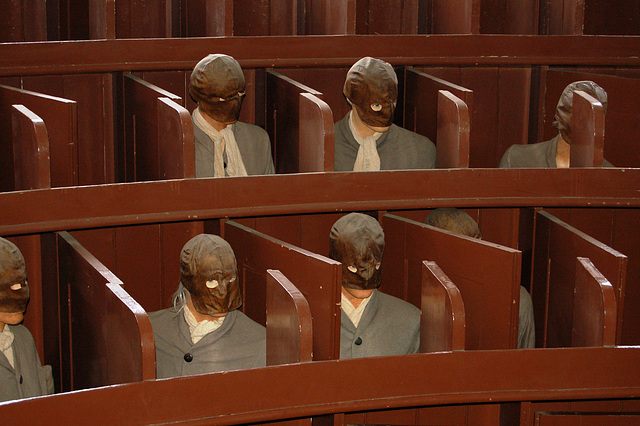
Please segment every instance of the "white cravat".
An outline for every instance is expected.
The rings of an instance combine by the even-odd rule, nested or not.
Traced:
[[[216,130],[212,125],[207,122],[198,108],[193,111],[192,117],[197,126],[202,130],[211,138],[214,143],[214,177],[225,177],[224,154],[226,152],[227,160],[226,175],[231,176],[248,176],[232,129],[232,125],[228,125],[220,131]],[[225,145],[223,149],[222,143],[224,139]]]
[[[383,134],[379,132],[376,132],[372,135],[367,136],[363,138],[357,130],[353,121],[353,111],[349,111],[349,126],[354,138],[358,143],[359,147],[354,165],[354,171],[376,171],[380,170],[380,158],[377,151],[376,140]]]
[[[185,305],[183,310],[185,319],[189,327],[192,342],[195,344],[206,335],[216,330],[221,326],[223,322],[225,317],[220,318],[215,320],[205,320],[198,322],[187,305]]]
[[[341,305],[342,309],[349,318],[356,328],[357,328],[365,308],[369,301],[371,296],[364,299],[356,309],[353,305],[345,295],[341,293]]]
[[[10,331],[9,327],[6,323],[0,335],[0,349],[5,356],[8,360],[11,366],[15,368],[12,344],[14,340],[14,334]]]

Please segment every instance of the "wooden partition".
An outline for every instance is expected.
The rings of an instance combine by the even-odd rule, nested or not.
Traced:
[[[540,4],[542,11],[541,16],[545,18],[547,31],[543,34],[594,35],[640,35],[640,5],[636,2],[624,3],[610,2],[603,0],[564,0],[559,2],[549,2]]]
[[[155,348],[151,324],[144,310],[122,287],[122,282],[106,268],[68,233],[62,232],[57,235],[60,301],[68,301],[68,305],[61,303],[61,336],[62,370],[70,373],[70,382],[61,382],[58,388],[65,391],[145,380],[155,379]],[[57,327],[52,324],[51,330]]]
[[[77,107],[74,101],[7,86],[0,86],[0,131],[7,136],[12,134],[12,105],[21,104],[39,117],[44,123],[48,137],[48,146],[45,152],[38,154],[50,158],[50,185],[54,187],[78,185],[78,158]],[[37,161],[34,156],[35,152],[22,151],[26,157],[16,158],[10,139],[6,139],[8,143],[0,144],[0,190],[5,191],[16,189],[27,189],[23,184],[15,187],[14,174],[14,165],[20,163],[24,165]],[[19,172],[24,175],[25,170]],[[14,145],[16,140],[14,135]]]
[[[531,82],[531,67],[416,67],[420,71],[473,91],[473,103],[468,103],[471,123],[470,138],[470,167],[496,167],[507,148],[514,144],[528,142]],[[465,98],[452,91],[457,96],[466,101]]]
[[[334,138],[333,115],[328,105],[316,96],[309,93],[301,93],[299,101],[300,102],[299,123],[299,158],[298,172],[312,172],[333,171],[334,167]]]
[[[534,35],[538,34],[539,20],[539,10],[540,6],[538,1],[524,1],[496,0],[481,0],[480,21],[480,34],[523,34]]]
[[[322,93],[274,71],[267,71],[266,91],[267,95],[267,122],[266,129],[271,140],[276,172],[281,173],[291,173],[298,172],[301,164],[309,164],[309,154],[314,154],[312,146],[319,144],[323,146],[332,140],[325,140],[324,135],[328,130],[327,116],[330,112],[329,107],[321,101]],[[313,95],[317,98],[318,104],[322,106],[321,115],[316,117],[317,125],[326,129],[319,134],[314,132],[310,135],[323,136],[322,139],[304,141],[304,152],[300,136],[308,136],[301,124],[301,112],[309,98],[302,99],[301,95],[306,93]],[[315,169],[306,171],[323,171]]]
[[[541,426],[570,426],[578,424],[582,426],[596,426],[605,424],[611,426],[632,426],[637,425],[640,421],[640,414],[628,413],[623,414],[619,413],[618,414],[610,413],[606,414],[598,413],[582,413],[584,414],[561,412],[537,412],[535,415],[535,424]]]
[[[266,320],[267,350],[266,361],[267,365],[277,365],[312,361],[313,352],[312,317],[308,302],[297,288],[278,270],[267,270],[266,297]]]
[[[469,111],[473,111],[473,91],[425,73],[414,68],[407,68],[405,74],[404,119],[404,127],[415,132],[426,136],[434,142],[437,141],[439,93],[442,90],[446,90],[463,101],[466,105]]]
[[[640,123],[636,118],[640,112],[640,79],[610,75],[562,69],[543,68],[541,78],[540,103],[538,130],[540,135],[536,141],[548,140],[557,135],[557,131],[552,125],[558,100],[566,86],[574,81],[587,80],[593,81],[602,87],[607,93],[608,104],[606,108],[604,144],[604,158],[617,167],[640,167],[640,153],[630,144],[624,142],[640,132]]]
[[[47,2],[14,0],[3,2],[0,18],[0,42],[41,41],[47,41]]]
[[[481,0],[456,0],[452,1],[442,0],[436,0],[431,2],[431,20],[429,28],[429,33],[436,34],[479,34],[480,30],[480,22]]]
[[[458,235],[393,215],[387,213],[381,221],[385,232],[385,252],[382,263],[383,273],[383,282],[381,290],[420,306],[420,284],[422,280],[422,261],[435,261],[458,288],[464,301],[466,322],[466,350],[515,348],[517,340],[521,252],[473,238]]]
[[[459,289],[448,278],[435,262],[424,260],[422,270],[422,292],[421,309],[422,313],[421,324],[420,352],[459,351],[465,349],[465,329],[466,325],[464,305]]]
[[[193,139],[193,130],[188,111],[181,107],[183,102],[181,98],[133,75],[125,75],[123,92],[124,100],[124,135],[121,158],[125,165],[125,181],[138,181],[195,176],[195,151]],[[171,164],[175,160],[187,160],[186,155],[193,153],[192,163],[183,165]],[[173,135],[183,139],[171,139],[168,134],[160,133],[173,130]],[[180,171],[190,172],[192,176],[176,176]],[[182,151],[175,159],[175,150]],[[160,103],[159,98],[167,98]]]
[[[576,281],[574,296],[574,311],[572,331],[572,347],[587,346],[614,346],[616,339],[616,323],[617,307],[615,293],[611,284],[595,267],[588,258],[577,257],[576,263]]]
[[[258,232],[232,221],[225,221],[223,227],[222,236],[234,249],[242,284],[243,304],[243,311],[256,322],[265,324],[266,277],[268,269],[278,269],[294,283],[307,300],[313,316],[313,348],[314,360],[338,359],[340,347],[340,304],[341,268],[340,263],[319,255],[304,250]]]
[[[574,298],[577,257],[588,257],[595,266],[611,284],[616,292],[618,310],[616,316],[617,331],[616,342],[620,341],[621,335],[625,289],[627,257],[584,233],[572,227],[545,211],[538,211],[536,215],[532,285],[531,292],[536,322],[536,347],[558,347],[571,345],[572,323],[575,309]]]
[[[46,126],[42,119],[23,105],[12,105],[13,153],[14,163],[13,168],[15,175],[15,190],[23,190],[51,187],[51,176],[49,154],[49,140]]]
[[[469,167],[469,146],[470,124],[469,111],[467,105],[460,99],[448,91],[439,91],[438,98],[438,129],[436,159],[436,168],[464,168]]]
[[[573,98],[573,106],[571,118],[572,138],[571,144],[570,163],[571,167],[601,167],[603,163],[604,138],[605,134],[604,123],[605,118],[603,105],[596,99],[582,91],[575,91]]]

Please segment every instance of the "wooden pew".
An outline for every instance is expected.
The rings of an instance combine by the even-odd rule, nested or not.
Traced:
[[[460,351],[465,349],[465,329],[466,325],[464,305],[459,289],[448,278],[435,262],[424,260],[422,269],[421,330],[421,343],[420,352]]]
[[[61,301],[69,301],[60,305],[60,342],[62,350],[62,379],[58,373],[57,389],[65,391],[145,380],[155,379],[155,349],[151,324],[144,310],[122,287],[122,282],[106,268],[67,232],[57,233],[59,284],[59,296]],[[48,332],[56,332],[57,324],[49,324]]]
[[[242,284],[243,311],[257,323],[265,324],[266,276],[267,269],[278,269],[290,279],[297,283],[297,287],[307,300],[313,317],[313,348],[314,360],[339,359],[340,321],[340,304],[341,268],[340,263],[283,242],[246,227],[233,221],[225,221],[222,228],[222,236],[233,248],[235,252]]]
[[[179,96],[170,93],[133,75],[125,75],[123,92],[124,116],[125,124],[121,158],[125,166],[124,181],[154,180],[172,178],[195,177],[195,152],[192,123],[189,112],[181,106],[183,102]],[[180,177],[179,173],[188,174]],[[161,102],[158,98],[164,98]]]
[[[266,299],[267,365],[277,365],[312,361],[313,351],[313,341],[312,318],[308,302],[297,288],[278,270],[267,270]]]
[[[21,104],[39,117],[44,123],[48,137],[46,152],[40,154],[50,158],[50,165],[45,166],[50,170],[50,181],[44,186],[34,186],[32,187],[69,186],[78,185],[78,158],[77,107],[75,101],[55,97],[7,86],[0,85],[0,131],[6,135],[12,135],[12,105]],[[22,183],[15,187],[14,174],[14,164],[20,163],[26,165],[32,161],[29,157],[16,158],[12,145],[3,143],[0,147],[0,190],[5,191],[17,189],[28,189]],[[32,156],[35,152],[29,153],[25,151],[21,154]],[[19,173],[23,176],[26,170],[22,169]],[[14,145],[16,140],[14,135]]]
[[[577,257],[574,299],[574,313],[572,323],[572,347],[587,346],[614,346],[616,339],[616,325],[617,307],[615,293],[611,284],[595,267],[588,258]]]
[[[436,168],[464,168],[469,167],[469,144],[470,124],[469,111],[467,105],[461,100],[454,95],[447,91],[439,91],[438,98],[438,130],[436,160]]]
[[[572,323],[575,309],[574,302],[574,293],[576,273],[576,257],[588,257],[595,266],[611,284],[615,291],[618,306],[616,318],[617,330],[615,342],[620,342],[621,336],[627,264],[627,257],[557,218],[545,211],[538,211],[536,215],[535,234],[533,257],[533,272],[531,293],[536,321],[536,347],[567,347],[571,345]]]
[[[573,106],[571,119],[572,137],[570,167],[602,167],[603,163],[604,139],[604,125],[605,119],[603,105],[596,99],[582,91],[575,91],[573,98]]]
[[[266,75],[267,111],[267,119],[266,128],[272,144],[272,150],[277,173],[293,173],[301,171],[325,171],[324,167],[328,166],[324,155],[318,158],[319,150],[332,152],[333,148],[332,128],[333,122],[330,108],[321,99],[323,94],[292,79],[274,71],[267,71]],[[312,116],[307,115],[307,121],[304,127],[301,119],[303,110],[314,115],[317,121],[313,124],[308,122]],[[308,129],[309,124],[319,127],[318,132]],[[303,97],[302,94],[311,94],[315,98]],[[333,160],[329,170],[333,170]],[[314,108],[320,111],[312,112]]]

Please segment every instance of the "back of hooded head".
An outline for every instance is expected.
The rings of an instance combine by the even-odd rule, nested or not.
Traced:
[[[456,208],[437,208],[429,214],[425,220],[425,224],[441,229],[475,238],[481,238],[481,234],[477,222],[469,215],[465,212]]]
[[[602,104],[605,114],[607,109],[607,94],[602,87],[592,81],[577,81],[566,86],[558,102],[554,119],[553,126],[558,130],[562,137],[567,143],[571,144],[571,122],[573,95],[576,90],[583,91],[598,100]]]
[[[185,244],[180,255],[180,277],[181,283],[190,293],[194,308],[201,314],[208,315],[223,314],[237,309],[242,302],[237,274],[237,265],[235,256],[231,247],[225,240],[218,236],[209,234],[201,234],[194,237]]]
[[[4,238],[0,238],[0,312],[7,313],[23,313],[26,309],[29,299],[29,292],[25,262],[22,254],[16,245]]]
[[[344,85],[343,92],[348,101],[354,106],[362,122],[371,127],[386,127],[392,124],[398,96],[398,80],[395,72],[390,64],[379,59],[368,57],[364,57],[355,63],[348,72]]]
[[[342,285],[347,288],[366,290],[378,288],[381,283],[381,271],[380,267],[385,244],[384,239],[384,233],[378,221],[370,216],[359,213],[351,213],[341,218],[334,223],[330,233],[330,250],[329,257],[342,263]]]
[[[245,77],[239,64],[233,57],[223,54],[210,54],[201,60],[195,67],[191,75],[189,92],[192,99],[198,103],[201,110],[216,121],[226,124],[232,124],[238,120],[245,91]]]

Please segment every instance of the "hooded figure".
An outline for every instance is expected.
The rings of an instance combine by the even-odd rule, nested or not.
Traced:
[[[274,173],[270,142],[267,133],[259,127],[238,121],[245,93],[246,85],[243,72],[238,62],[230,56],[222,54],[210,54],[197,63],[191,75],[189,93],[193,100],[199,104],[193,113],[194,133],[196,144],[196,177],[206,177],[241,176]]]
[[[605,114],[607,110],[607,95],[603,88],[592,81],[576,81],[566,86],[559,99],[554,118],[553,126],[558,130],[558,134],[552,139],[541,143],[523,145],[517,144],[507,149],[500,162],[499,168],[520,168],[527,167],[532,168],[536,167],[551,168],[565,168],[570,166],[570,147],[572,140],[571,122],[573,95],[576,90],[583,91],[599,101],[603,107]],[[604,167],[614,167],[606,159],[602,161]]]
[[[393,355],[415,353],[419,350],[420,311],[411,304],[376,290],[381,284],[382,273],[381,265],[384,248],[384,233],[379,223],[370,216],[359,213],[350,213],[335,222],[330,233],[330,258],[342,262],[342,276],[341,303],[342,307],[341,328],[341,358],[352,358]]]
[[[174,296],[173,307],[148,314],[153,326],[156,347],[156,363],[157,377],[161,378],[260,367],[266,365],[266,332],[264,327],[254,322],[238,309],[242,304],[236,259],[231,246],[218,235],[201,234],[194,237],[185,244],[180,254],[180,283]]]
[[[478,239],[482,239],[478,224],[472,217],[465,212],[456,208],[437,208],[429,214],[425,220],[425,224],[451,232]],[[518,337],[517,348],[535,348],[535,329],[532,300],[530,295],[524,287],[520,285],[519,301],[519,318]]]
[[[350,112],[334,126],[335,146],[334,167],[335,171],[368,171],[402,169],[416,169],[433,168],[435,164],[435,146],[428,138],[398,127],[393,122],[398,96],[398,81],[395,71],[389,63],[376,58],[366,57],[356,62],[348,72],[342,92],[352,108]]]
[[[18,247],[6,239],[0,238],[0,402],[28,397],[52,394],[54,389],[51,367],[41,365],[33,337],[26,327],[20,325],[29,300],[29,291],[27,280],[25,261]]]

